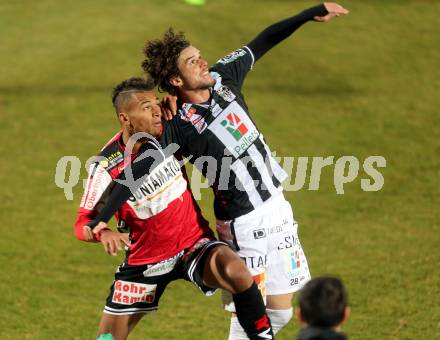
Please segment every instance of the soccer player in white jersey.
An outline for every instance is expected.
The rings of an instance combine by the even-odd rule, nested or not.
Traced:
[[[255,126],[241,91],[246,75],[264,54],[308,21],[326,22],[335,17],[349,13],[341,6],[334,3],[324,3],[267,27],[255,39],[220,60],[210,68],[198,49],[189,42],[182,33],[176,34],[169,29],[162,39],[149,40],[144,48],[145,59],[142,64],[144,71],[152,77],[161,90],[177,96],[178,113],[165,127],[162,140],[165,144],[173,142],[180,145],[182,156],[192,156],[191,160],[209,181],[215,196],[214,209],[217,220],[217,230],[221,239],[233,246],[247,265],[267,302],[267,309],[274,332],[280,329],[291,319],[292,313],[291,301],[293,293],[301,288],[310,278],[308,265],[297,234],[297,227],[290,204],[286,201],[282,192],[281,182],[286,179],[287,175],[273,157],[260,130]],[[229,340],[247,338],[234,316],[231,323]],[[226,309],[235,312],[235,307],[225,294],[224,299]]]

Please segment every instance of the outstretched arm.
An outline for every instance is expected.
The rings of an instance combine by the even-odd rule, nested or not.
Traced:
[[[256,38],[246,45],[252,52],[256,61],[260,58],[273,47],[291,35],[300,27],[307,22],[313,20],[320,22],[326,22],[333,18],[342,15],[348,14],[348,10],[335,3],[325,3],[320,5],[310,8],[294,16],[281,21],[268,27],[259,34]]]
[[[164,158],[163,154],[155,143],[148,141],[143,146],[139,155],[129,167],[127,166],[124,171],[120,175],[103,207],[94,219],[87,224],[90,229],[94,229],[100,221],[107,223],[118,210],[123,203],[128,200],[131,195],[142,185],[142,181],[154,168],[158,162],[162,162]]]
[[[89,175],[81,203],[77,215],[77,219],[74,226],[74,233],[77,239],[88,242],[98,242],[99,238],[95,237],[86,226],[90,221],[92,221],[99,212],[104,204],[108,196],[112,186],[112,178],[105,168],[100,165],[98,161],[90,165]]]
[[[133,185],[136,187],[131,188],[122,182],[113,183],[114,186],[109,196],[104,205],[97,215],[84,226],[84,234],[86,239],[94,239],[98,240],[103,244],[105,252],[112,256],[116,256],[118,251],[122,250],[122,243],[130,247],[130,241],[127,234],[112,231],[107,225],[108,222],[111,218],[118,210],[123,203],[128,200],[132,193],[131,189],[137,189],[136,185],[140,185],[140,180],[149,173],[154,162],[154,154],[150,154],[150,156],[142,159],[132,164],[130,172],[131,170],[132,179],[136,181]],[[126,174],[125,171],[117,178],[122,181],[126,180]]]

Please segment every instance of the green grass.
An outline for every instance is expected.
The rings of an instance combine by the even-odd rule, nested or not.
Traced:
[[[302,190],[287,193],[300,224],[300,234],[313,275],[334,274],[342,277],[349,288],[352,316],[344,329],[354,339],[440,339],[440,295],[439,157],[440,151],[438,113],[440,82],[440,40],[437,33],[439,1],[345,1],[351,15],[326,24],[309,24],[262,59],[248,77],[244,91],[254,117],[273,149],[281,156],[333,156],[353,155],[362,161],[370,155],[383,155],[388,165],[382,172],[386,183],[380,192],[363,192],[360,188],[361,173],[355,181],[346,185],[344,195],[337,195],[333,186],[333,167],[324,168],[319,191]],[[111,88],[121,80],[135,74],[140,74],[141,48],[146,39],[159,36],[169,26],[184,31],[211,63],[246,42],[267,25],[315,3],[308,1],[208,1],[205,7],[191,7],[180,1],[28,1],[0,2],[0,118],[0,133],[4,152],[0,165],[2,208],[0,214],[3,224],[0,242],[0,260],[3,266],[0,283],[1,296],[0,339],[93,339],[115,267],[121,259],[106,256],[99,245],[80,243],[73,238],[72,227],[82,191],[80,184],[75,187],[73,201],[68,201],[54,183],[55,165],[63,155],[76,155],[84,163],[119,129],[109,99]],[[133,333],[132,339],[226,339],[228,315],[220,309],[219,295],[207,299],[187,283],[179,282],[171,285],[163,298],[160,312],[145,319]],[[295,321],[279,334],[278,339],[294,339],[299,327]],[[213,222],[210,193],[205,191],[201,205],[207,217]]]

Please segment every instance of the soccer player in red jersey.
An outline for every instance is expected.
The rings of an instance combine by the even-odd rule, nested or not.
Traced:
[[[101,242],[108,254],[114,255],[126,245],[126,259],[118,268],[106,302],[99,327],[98,336],[110,334],[117,340],[124,339],[144,315],[158,309],[159,300],[168,283],[177,279],[184,279],[191,282],[207,295],[213,294],[217,288],[225,289],[232,294],[239,312],[239,321],[251,339],[273,339],[271,326],[265,310],[264,302],[250,273],[241,259],[226,243],[216,240],[194,199],[188,185],[186,175],[174,153],[170,148],[162,149],[157,140],[162,133],[161,110],[151,82],[138,78],[132,78],[121,83],[114,89],[112,99],[122,129],[106,144],[90,167],[89,176],[79,210],[74,230],[78,239],[90,242]],[[107,223],[117,210],[118,233],[107,227]],[[132,144],[130,137],[143,134]]]

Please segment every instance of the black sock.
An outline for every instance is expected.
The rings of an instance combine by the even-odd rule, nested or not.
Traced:
[[[266,308],[261,294],[255,282],[254,281],[251,287],[242,292],[233,295],[237,317],[240,324],[243,328],[247,335],[251,340],[264,339],[274,339],[274,337],[270,321],[266,313]]]

